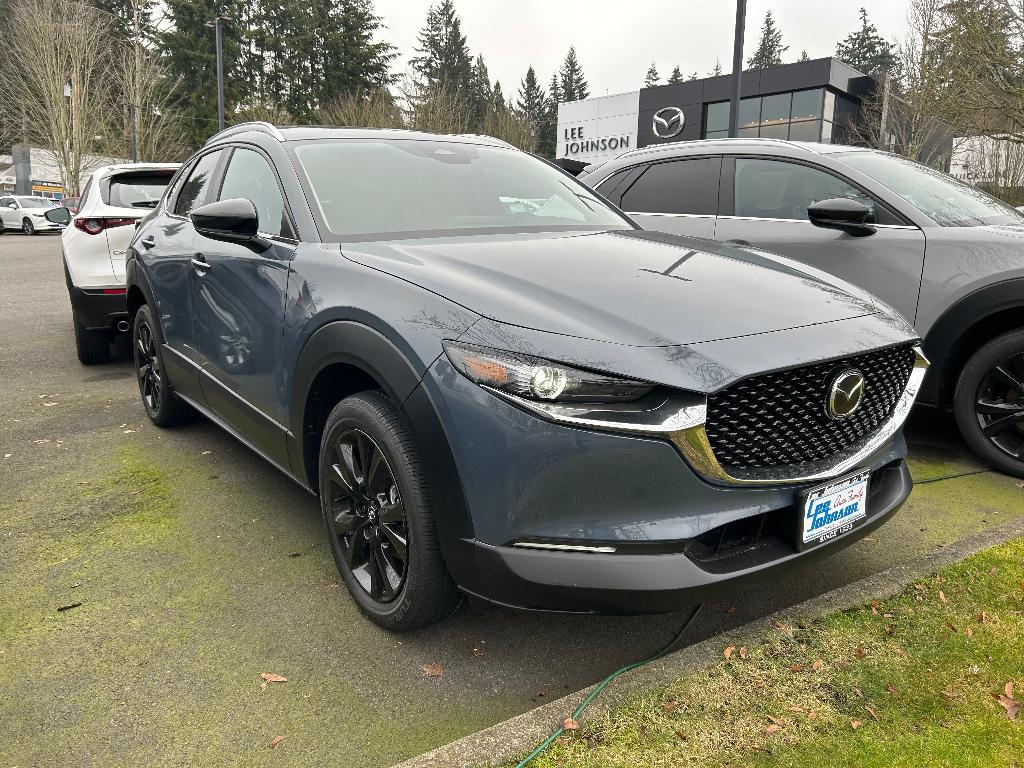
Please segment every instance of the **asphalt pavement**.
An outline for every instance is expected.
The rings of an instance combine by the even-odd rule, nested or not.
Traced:
[[[111,364],[83,368],[76,358],[58,237],[7,233],[0,239],[0,766],[326,765],[387,766],[587,685],[624,663],[648,656],[671,638],[686,613],[643,617],[580,616],[527,613],[470,604],[444,623],[412,634],[390,636],[363,619],[337,581],[315,500],[222,431],[203,420],[175,430],[159,430],[146,421],[124,344]],[[915,490],[904,510],[874,534],[834,557],[707,608],[691,636],[694,643],[1024,514],[1024,492],[1016,480],[988,470],[969,455],[946,415],[921,410],[909,427]],[[287,682],[265,682],[261,672],[287,677]]]

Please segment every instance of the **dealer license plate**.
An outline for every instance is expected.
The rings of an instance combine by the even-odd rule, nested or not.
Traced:
[[[855,476],[844,478],[811,490],[804,495],[803,514],[801,529],[801,549],[826,542],[851,530],[865,519],[867,514],[866,504],[870,472],[865,472]]]

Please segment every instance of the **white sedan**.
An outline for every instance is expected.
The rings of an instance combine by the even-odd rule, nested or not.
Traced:
[[[60,205],[57,201],[48,198],[33,196],[12,196],[0,197],[0,234],[7,230],[20,230],[28,235],[33,235],[45,230],[57,230],[61,229],[60,225],[47,220],[45,216],[46,211]]]

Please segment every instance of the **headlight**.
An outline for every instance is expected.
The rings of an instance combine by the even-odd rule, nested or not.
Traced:
[[[542,401],[611,403],[636,400],[651,392],[652,384],[582,370],[527,355],[454,342],[445,342],[444,348],[449,359],[456,369],[475,383],[518,396]]]

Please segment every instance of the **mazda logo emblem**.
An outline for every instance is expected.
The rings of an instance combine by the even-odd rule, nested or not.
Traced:
[[[861,405],[865,391],[866,381],[862,373],[854,368],[838,374],[832,381],[829,392],[827,407],[827,413],[830,418],[837,419],[845,419],[855,414]]]
[[[660,138],[666,139],[678,136],[683,130],[685,124],[685,120],[683,110],[677,107],[666,107],[657,111],[653,117],[653,124],[652,128],[655,135]]]

